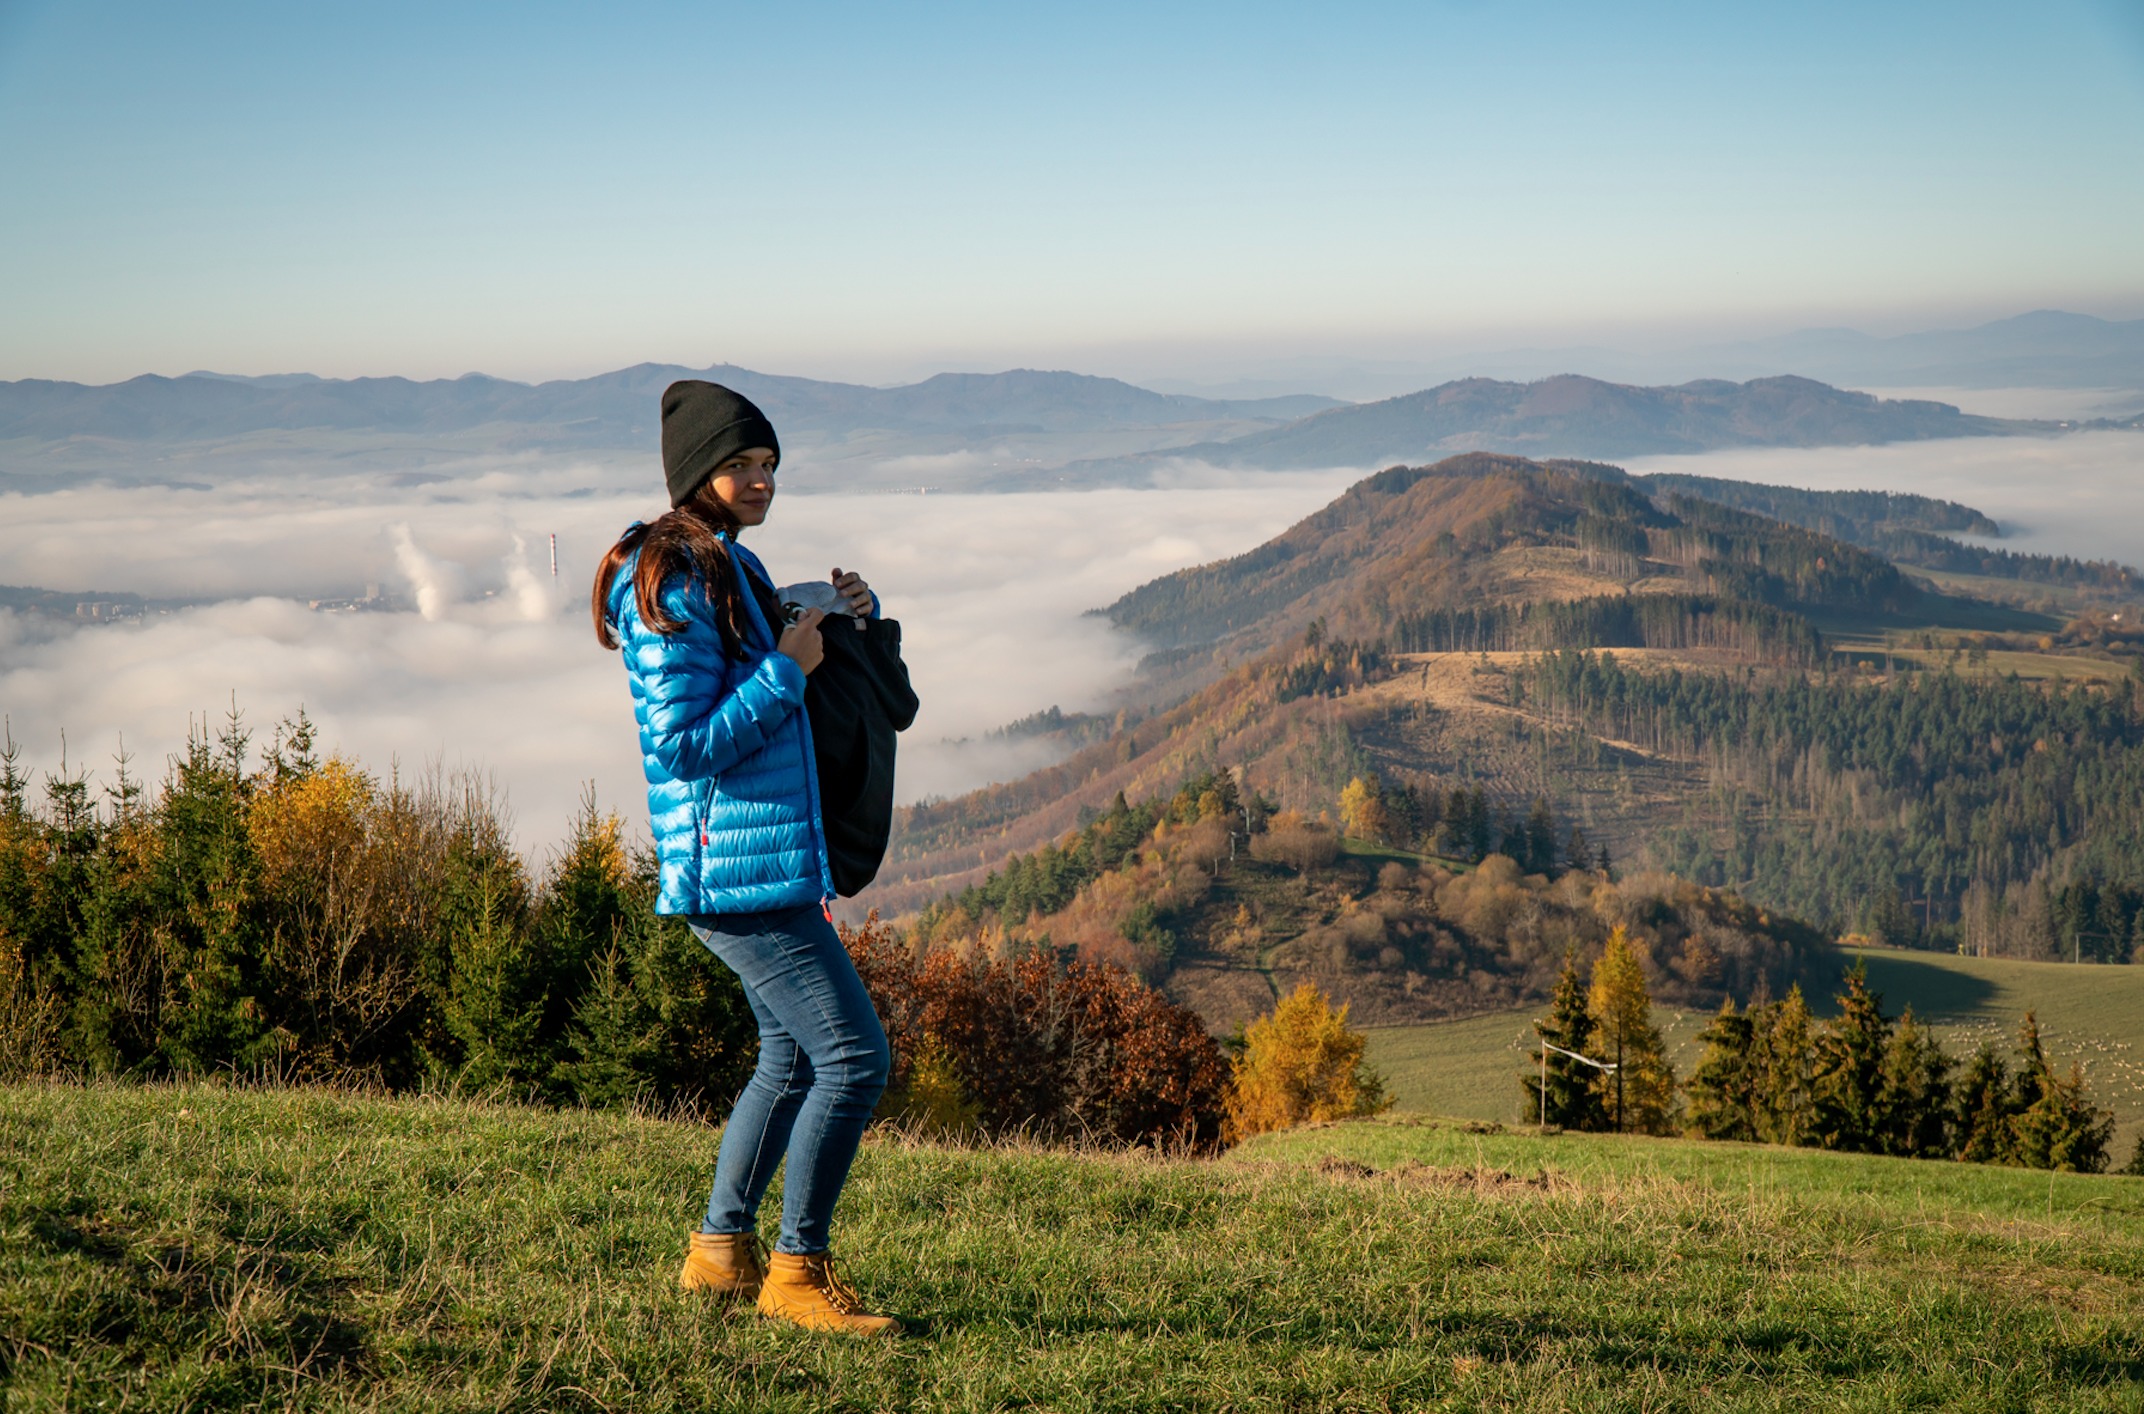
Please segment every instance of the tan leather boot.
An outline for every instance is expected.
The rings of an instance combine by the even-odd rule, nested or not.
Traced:
[[[860,1296],[834,1273],[828,1254],[799,1255],[771,1252],[764,1283],[760,1288],[757,1303],[760,1314],[817,1330],[840,1331],[864,1335],[895,1335],[901,1330],[898,1320],[892,1317],[865,1314]]]
[[[695,1232],[689,1238],[688,1250],[680,1275],[680,1286],[689,1291],[699,1291],[722,1297],[749,1300],[759,1296],[766,1273],[755,1234],[711,1234]]]

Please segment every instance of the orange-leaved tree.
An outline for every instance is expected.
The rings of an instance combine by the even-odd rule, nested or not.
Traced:
[[[1278,1003],[1272,1013],[1247,1025],[1244,1049],[1235,1061],[1227,1101],[1226,1137],[1232,1141],[1304,1123],[1374,1114],[1390,1106],[1379,1074],[1364,1061],[1365,1037],[1348,1025],[1346,1003],[1335,1010],[1317,985],[1306,981]]]
[[[1599,1082],[1611,1126],[1619,1132],[1670,1133],[1675,1083],[1660,1034],[1651,1021],[1649,992],[1641,960],[1624,927],[1616,926],[1592,969],[1588,1001],[1598,1059],[1616,1063],[1616,1071],[1602,1075]]]
[[[841,925],[841,934],[888,1035],[894,1059],[885,1108],[928,1130],[1086,1139],[1211,1149],[1220,1138],[1227,1060],[1198,1017],[1118,966],[1059,960],[1053,951],[1033,948],[1006,958],[939,948],[918,951],[873,914],[860,926]]]

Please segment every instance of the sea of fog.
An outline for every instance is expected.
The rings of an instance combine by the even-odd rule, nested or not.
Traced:
[[[522,847],[536,853],[560,838],[585,786],[637,824],[643,792],[625,674],[593,638],[586,593],[597,557],[625,524],[663,509],[659,499],[584,492],[585,470],[568,465],[465,477],[383,495],[368,478],[187,490],[94,490],[0,498],[0,583],[219,600],[108,624],[77,624],[0,610],[0,709],[30,768],[87,767],[104,783],[122,741],[139,774],[157,775],[195,723],[219,724],[233,699],[257,729],[304,707],[324,744],[381,773],[439,768],[487,773],[507,795]],[[1338,494],[1359,472],[1230,479],[1193,474],[1173,489],[962,495],[794,495],[748,541],[781,582],[826,576],[835,566],[864,573],[904,631],[904,653],[924,709],[903,739],[897,778],[902,801],[961,791],[1045,764],[1047,747],[989,734],[1009,721],[1056,704],[1068,710],[1108,707],[1141,650],[1088,612],[1158,574],[1251,548]],[[307,599],[356,597],[371,583],[399,605],[391,611],[314,612]],[[558,535],[559,575],[550,576],[548,536]]]
[[[0,709],[29,769],[86,768],[102,784],[123,741],[138,774],[156,776],[194,724],[219,722],[233,699],[259,730],[304,707],[324,744],[378,771],[470,770],[491,776],[510,801],[522,846],[537,854],[561,836],[585,785],[637,824],[642,790],[623,672],[593,641],[584,597],[593,563],[619,528],[661,506],[578,464],[521,462],[386,491],[375,476],[316,476],[230,484],[214,490],[98,489],[0,497],[0,583],[206,601],[107,625],[0,612]],[[790,495],[751,542],[781,580],[821,577],[836,565],[866,574],[898,619],[924,712],[901,744],[900,799],[955,793],[1044,763],[1044,746],[989,735],[994,727],[1049,706],[1106,709],[1141,651],[1087,612],[1157,574],[1248,549],[1329,500],[1362,473],[1236,474],[1189,467],[1165,489],[958,495]],[[1673,470],[1811,487],[1908,490],[1965,501],[1998,518],[2015,548],[2144,563],[2144,433],[2088,433],[2048,439],[1979,439],[1875,448],[1736,452],[1632,460],[1632,471]],[[351,598],[376,583],[396,608],[316,613],[306,600]],[[551,534],[559,544],[559,577],[548,567]]]
[[[2003,546],[2018,551],[2107,559],[2144,567],[2144,432],[2081,432],[2060,437],[1980,438],[1859,448],[1733,450],[1688,456],[1636,458],[1623,463],[1633,472],[1670,471],[1816,489],[1876,489],[1916,493],[1963,502],[1987,513],[2004,527]]]

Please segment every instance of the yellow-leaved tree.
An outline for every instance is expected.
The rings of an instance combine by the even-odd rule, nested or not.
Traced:
[[[1670,1134],[1674,1104],[1674,1079],[1660,1034],[1651,1022],[1649,991],[1640,957],[1624,926],[1615,927],[1599,959],[1593,965],[1588,1000],[1593,1027],[1592,1042],[1597,1058],[1617,1064],[1617,1071],[1602,1075],[1598,1082],[1611,1127],[1620,1132]]]
[[[1379,1074],[1364,1061],[1365,1037],[1347,1025],[1347,1005],[1334,1009],[1317,985],[1304,981],[1269,1014],[1246,1027],[1244,1051],[1235,1059],[1227,1100],[1224,1138],[1231,1142],[1304,1123],[1370,1115],[1390,1107]]]
[[[1355,777],[1342,791],[1338,801],[1342,833],[1350,837],[1384,844],[1391,831],[1391,818],[1383,802],[1381,791],[1375,783],[1363,777]]]

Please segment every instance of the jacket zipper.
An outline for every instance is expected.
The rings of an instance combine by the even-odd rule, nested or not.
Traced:
[[[797,740],[800,757],[809,791],[807,804],[809,827],[818,866],[822,905],[826,906],[835,895],[832,887],[828,849],[824,838],[819,791],[814,755],[811,746],[809,718],[801,700],[795,709],[799,716]],[[744,587],[747,606],[754,620],[760,624],[770,642],[778,643],[778,638],[759,609],[756,595],[748,583]],[[736,573],[749,576],[751,569],[733,553],[732,558]],[[731,538],[732,551],[739,548]]]

